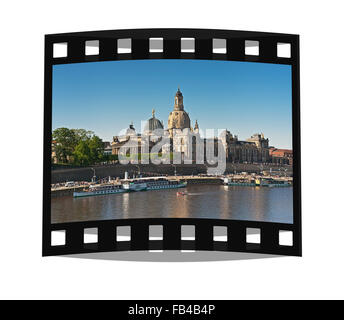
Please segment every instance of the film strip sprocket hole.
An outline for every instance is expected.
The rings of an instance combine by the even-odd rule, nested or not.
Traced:
[[[112,220],[104,221],[60,224],[52,225],[50,244],[54,251],[67,254],[76,252],[85,253],[110,251],[145,250],[155,251],[172,250],[190,251],[199,250],[233,251],[244,252],[276,253],[276,249],[281,254],[294,255],[298,239],[295,233],[295,228],[287,224],[280,224],[255,222],[231,221],[188,219],[149,219],[132,219],[125,221]]]
[[[207,30],[174,30],[162,29],[161,31],[155,30],[126,30],[99,32],[86,32],[82,33],[49,35],[46,39],[51,39],[52,48],[48,49],[49,57],[54,64],[93,61],[145,59],[169,59],[173,58],[180,59],[196,59],[235,60],[290,64],[294,60],[293,55],[297,54],[297,48],[293,48],[293,42],[297,47],[297,36],[254,32]],[[195,34],[201,36],[196,38]]]
[[[300,140],[299,55],[299,39],[297,35],[257,32],[197,29],[134,29],[130,30],[98,31],[45,35],[45,91],[44,136],[44,184],[43,219],[43,256],[52,255],[131,250],[148,250],[152,251],[173,250],[189,251],[198,250],[233,251],[301,256],[301,207]],[[52,84],[52,69],[53,65],[101,61],[130,60],[141,60],[144,59],[191,59],[252,62],[291,65],[292,75],[292,103],[293,193],[293,224],[236,220],[180,218],[160,218],[109,220],[57,223],[51,224],[51,196],[50,192],[51,178]]]

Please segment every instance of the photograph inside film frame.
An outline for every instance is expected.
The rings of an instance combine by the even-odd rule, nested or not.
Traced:
[[[293,224],[293,161],[292,138],[292,87],[291,65],[232,61],[158,59],[60,64],[53,66],[52,81],[51,186],[51,224],[55,223],[140,218],[187,218],[241,220]]]

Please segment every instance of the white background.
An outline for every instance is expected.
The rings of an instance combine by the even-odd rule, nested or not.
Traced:
[[[51,298],[172,299],[200,299],[343,298],[344,273],[343,240],[344,208],[343,145],[344,130],[343,79],[343,14],[342,1],[178,1],[99,1],[60,1],[19,1],[3,2],[1,6],[0,113],[1,146],[0,221],[0,298]],[[301,35],[302,174],[303,192],[303,257],[210,262],[166,263],[91,260],[56,257],[41,258],[43,107],[43,54],[44,34],[78,31],[152,27],[212,28],[293,33]]]

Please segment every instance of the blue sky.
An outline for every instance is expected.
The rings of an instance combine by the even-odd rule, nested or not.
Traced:
[[[83,63],[63,65],[54,65],[53,70],[53,129],[60,127],[81,128],[93,131],[105,141],[111,141],[113,136],[133,122],[136,129],[140,129],[141,121],[150,119],[153,107],[156,111],[156,115],[166,126],[169,113],[173,110],[174,96],[179,85],[184,97],[184,106],[190,117],[193,126],[196,118],[201,129],[222,129],[226,128],[243,140],[258,132],[263,132],[273,146],[281,148],[292,148],[292,110],[291,87],[291,66],[246,62],[199,60],[136,60],[134,61],[118,61]]]

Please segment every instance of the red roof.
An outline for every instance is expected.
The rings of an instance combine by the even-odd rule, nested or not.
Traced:
[[[271,156],[282,157],[291,157],[293,155],[293,151],[289,149],[271,149],[270,148],[269,153]]]

